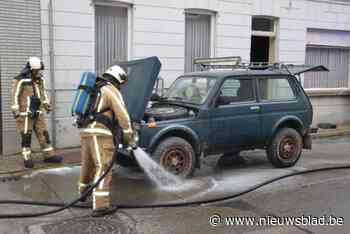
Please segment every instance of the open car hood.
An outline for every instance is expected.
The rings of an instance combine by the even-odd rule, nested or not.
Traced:
[[[318,72],[329,71],[329,69],[322,65],[288,65],[287,67],[291,74],[292,73],[294,75],[299,75],[303,73],[310,72]]]
[[[134,122],[139,122],[142,120],[147,104],[149,101],[152,94],[153,89],[161,67],[161,64],[158,57],[151,57],[142,59],[123,62],[119,62],[113,63],[120,66],[127,72],[128,80],[126,84],[121,86],[121,92],[130,116],[131,120]]]

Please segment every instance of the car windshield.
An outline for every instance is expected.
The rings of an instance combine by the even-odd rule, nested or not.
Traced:
[[[207,97],[212,87],[214,86],[216,79],[211,77],[198,77],[192,76],[194,77],[181,77],[176,80],[169,89],[169,90],[165,97],[169,100],[179,101],[182,102],[196,104],[196,105],[203,104]]]

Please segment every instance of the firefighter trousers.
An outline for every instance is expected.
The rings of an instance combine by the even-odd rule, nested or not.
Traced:
[[[47,130],[45,121],[43,115],[39,114],[36,118],[32,118],[27,115],[25,116],[21,116],[16,119],[16,126],[21,135],[22,145],[21,143],[22,149],[22,155],[25,160],[31,159],[31,144],[32,132],[34,131],[37,139],[39,143],[45,158],[48,158],[55,155],[54,149],[51,144],[49,133]]]
[[[86,189],[100,178],[106,171],[108,167],[113,159],[114,152],[115,146],[114,148],[113,140],[111,136],[103,136],[89,135],[87,136],[81,136],[81,168],[79,186],[79,193],[82,194]],[[93,209],[96,209],[110,206],[110,190],[112,178],[112,173],[111,170],[93,191]]]

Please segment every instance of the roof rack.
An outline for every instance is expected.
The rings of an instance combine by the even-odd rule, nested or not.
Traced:
[[[250,62],[248,63],[242,62],[242,58],[239,56],[233,56],[229,57],[225,57],[205,58],[195,58],[194,60],[194,64],[200,66],[201,70],[210,69],[219,69],[223,68],[230,69],[254,69],[258,70],[271,69],[275,69],[279,66],[276,63],[272,64],[270,64],[266,62]]]
[[[235,70],[235,69],[258,70],[279,70],[280,72],[285,71],[292,75],[299,75],[305,72],[314,71],[330,71],[322,65],[304,65],[306,64],[301,65],[287,64],[280,62],[273,63],[263,62],[252,62],[246,63],[242,62],[241,56],[233,56],[231,57],[227,57],[205,58],[194,58],[194,65],[199,65],[202,71],[208,69],[230,69]]]
[[[242,60],[240,56],[233,56],[229,57],[225,57],[207,58],[195,58],[194,60],[194,64],[196,65],[200,65],[202,71],[203,70],[209,68],[216,69],[225,68],[229,68],[233,69],[235,68],[239,68],[241,65]]]

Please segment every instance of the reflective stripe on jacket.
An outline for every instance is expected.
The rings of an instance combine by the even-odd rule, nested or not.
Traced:
[[[37,78],[34,82],[30,77],[30,73],[22,73],[13,79],[12,83],[11,106],[11,110],[14,111],[18,110],[21,112],[26,113],[27,109],[28,101],[28,97],[35,96],[40,99],[41,103],[42,104],[46,103],[49,104],[49,99],[47,94],[45,90],[45,80],[41,77]],[[43,106],[41,105],[40,110],[44,111],[43,110]]]
[[[108,109],[107,111],[102,114],[111,119],[114,114],[116,120],[115,124],[119,126],[123,131],[123,135],[124,143],[128,143],[132,138],[133,133],[132,129],[129,115],[127,110],[122,96],[119,90],[110,83],[102,87],[95,106],[95,110],[98,112]],[[100,123],[95,121],[90,124],[85,128],[81,130],[81,135],[112,135],[111,131],[107,127]]]

